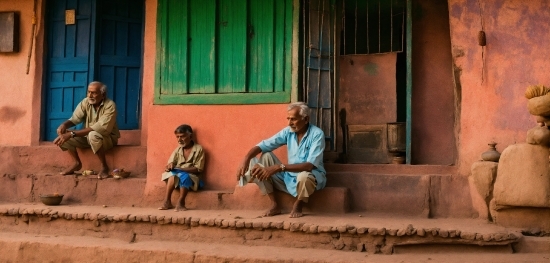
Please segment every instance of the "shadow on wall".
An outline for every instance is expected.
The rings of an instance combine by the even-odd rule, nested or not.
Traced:
[[[26,111],[16,107],[6,106],[4,106],[0,108],[0,123],[5,123],[14,124],[17,120],[21,118],[25,115]]]

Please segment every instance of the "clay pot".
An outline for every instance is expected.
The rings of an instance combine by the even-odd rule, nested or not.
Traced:
[[[64,195],[60,194],[49,194],[45,195],[40,195],[40,201],[46,205],[55,206],[53,205],[58,205],[60,204],[62,200]]]
[[[492,142],[488,144],[490,148],[485,152],[481,155],[482,160],[486,161],[497,162],[499,161],[500,157],[501,154],[496,150],[496,144],[498,143]]]

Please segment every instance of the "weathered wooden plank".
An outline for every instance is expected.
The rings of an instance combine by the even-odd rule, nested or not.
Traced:
[[[411,165],[411,151],[412,129],[412,88],[412,40],[412,0],[407,0],[406,7],[406,101],[407,105],[406,110],[406,163]]]
[[[218,93],[245,92],[246,88],[247,30],[247,0],[220,0],[219,15],[218,63],[217,67],[218,73]]]
[[[189,14],[193,14],[189,18],[189,46],[188,50],[189,64],[189,93],[193,93],[202,94],[215,92],[215,66],[216,60],[215,43],[216,25],[217,21],[216,16],[216,0],[189,0]]]
[[[161,100],[156,100],[154,104],[180,104],[199,105],[214,104],[218,105],[227,104],[261,104],[282,103],[286,103],[290,101],[290,92],[277,92],[275,93],[249,93],[245,94],[241,93],[217,94],[189,94],[184,96],[178,95],[163,95]]]
[[[284,91],[284,86],[285,74],[284,69],[285,61],[285,22],[285,6],[287,3],[287,1],[275,1],[274,28],[275,32],[274,33],[275,46],[274,47],[274,91]],[[291,52],[290,48],[286,52]]]
[[[249,92],[273,92],[274,78],[273,74],[274,70],[274,60],[273,62],[274,48],[274,0],[265,0],[261,1],[249,1],[249,21],[250,25],[248,30],[249,38],[249,52],[250,56],[248,66],[248,74]]]
[[[163,79],[163,87],[166,86],[165,93],[163,94],[184,94],[188,93],[188,63],[187,59],[188,45],[188,33],[187,26],[189,13],[187,1],[173,0],[169,0],[166,9],[166,25],[165,50],[166,54],[162,69],[165,73],[166,78]]]

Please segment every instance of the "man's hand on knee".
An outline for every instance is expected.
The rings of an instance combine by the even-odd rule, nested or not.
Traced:
[[[70,139],[71,137],[70,133],[65,133],[60,135],[52,142],[55,144],[59,146],[60,146]]]
[[[261,181],[269,179],[271,176],[278,172],[279,166],[275,165],[274,166],[264,167],[257,164],[252,168],[251,173],[252,177],[254,177]]]

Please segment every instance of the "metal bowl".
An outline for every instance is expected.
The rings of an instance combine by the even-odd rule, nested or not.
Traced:
[[[60,194],[48,194],[44,195],[40,195],[40,199],[43,204],[52,206],[57,205],[59,205],[62,201],[64,195]]]

